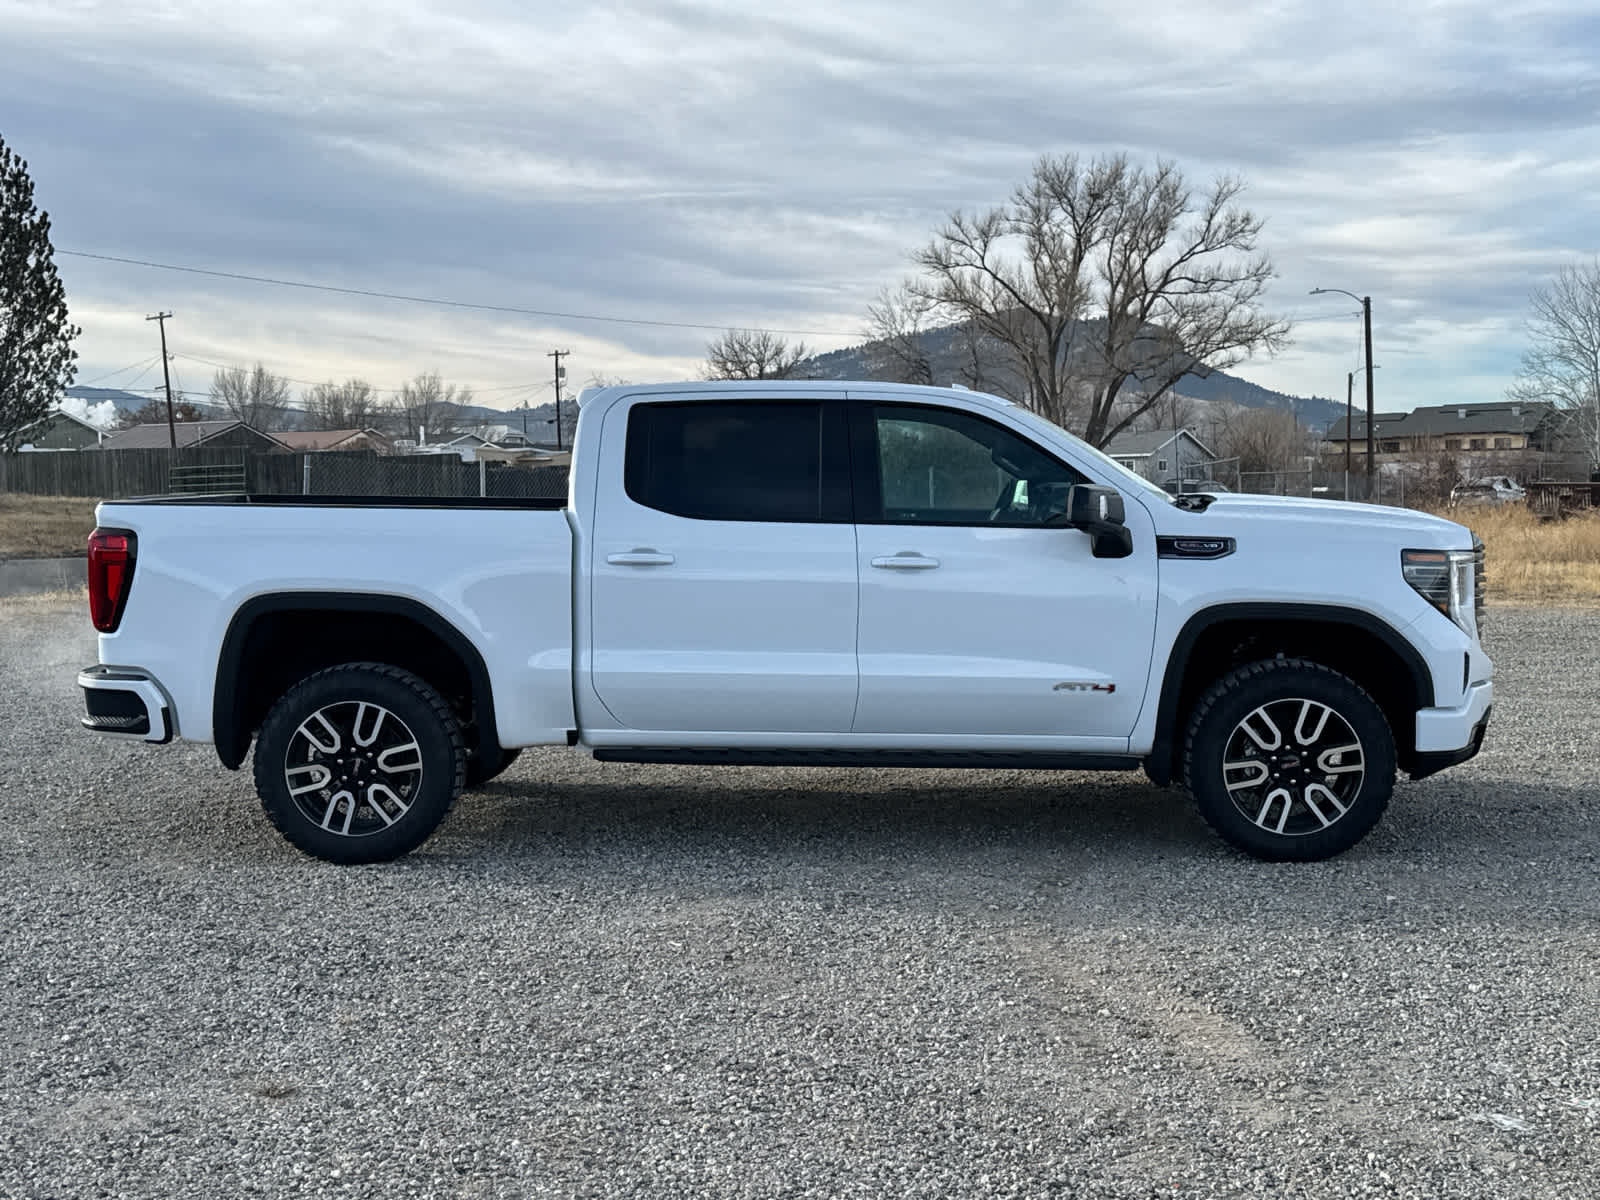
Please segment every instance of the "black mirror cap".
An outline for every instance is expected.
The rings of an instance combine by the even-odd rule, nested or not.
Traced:
[[[1068,497],[1068,518],[1071,526],[1088,530],[1109,526],[1122,526],[1125,521],[1125,509],[1123,499],[1115,489],[1096,485],[1077,484],[1070,489]]]
[[[1096,558],[1116,559],[1129,557],[1133,553],[1134,545],[1131,531],[1125,526],[1120,525],[1113,527],[1103,527],[1091,533],[1091,555]]]

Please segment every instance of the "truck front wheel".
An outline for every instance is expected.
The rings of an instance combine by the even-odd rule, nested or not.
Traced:
[[[302,680],[277,701],[263,722],[255,748],[254,773],[257,790],[268,817],[288,841],[310,855],[335,863],[368,863],[397,859],[423,843],[446,816],[463,786],[466,758],[460,723],[436,689],[418,676],[398,668],[378,663],[352,663],[324,670]]]
[[[1360,686],[1327,666],[1304,659],[1278,658],[1240,666],[1212,684],[1198,700],[1188,725],[1184,754],[1184,782],[1202,814],[1224,841],[1262,859],[1308,861],[1330,858],[1355,845],[1378,823],[1393,791],[1396,767],[1394,738],[1382,709]]]

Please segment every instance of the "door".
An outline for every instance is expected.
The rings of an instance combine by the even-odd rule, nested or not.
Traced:
[[[851,521],[845,420],[842,404],[782,399],[746,400],[720,398],[713,401],[640,403],[614,408],[606,415],[592,549],[592,683],[600,700],[621,725],[641,731],[847,732],[855,709],[857,588],[855,530]]]
[[[1141,707],[1152,648],[1155,612],[1156,554],[1152,536],[1137,537],[1132,558],[1095,559],[1086,533],[1047,522],[1064,511],[1067,488],[1088,478],[1017,432],[975,414],[929,406],[863,402],[852,409],[861,587],[858,650],[860,691],[853,731],[859,734],[947,734],[1114,739],[1129,736]]]

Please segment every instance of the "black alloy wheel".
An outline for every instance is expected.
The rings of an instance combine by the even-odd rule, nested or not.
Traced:
[[[463,786],[466,761],[460,722],[433,686],[412,673],[381,663],[352,663],[321,671],[296,684],[274,705],[263,724],[255,747],[254,776],[265,812],[286,839],[308,854],[334,863],[369,863],[398,858],[425,842],[448,813]]]
[[[1361,687],[1329,667],[1308,660],[1280,658],[1240,666],[1212,684],[1196,703],[1185,740],[1184,781],[1202,814],[1220,836],[1239,849],[1263,859],[1309,861],[1333,857],[1359,842],[1379,822],[1393,791],[1396,767],[1394,738],[1382,709]]]

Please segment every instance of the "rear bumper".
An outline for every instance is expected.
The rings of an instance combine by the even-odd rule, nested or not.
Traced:
[[[97,665],[86,668],[79,673],[77,683],[84,691],[86,714],[81,720],[83,727],[92,732],[133,740],[164,744],[172,740],[175,732],[171,704],[162,688],[150,675],[138,670]]]
[[[1482,745],[1493,704],[1493,686],[1489,681],[1469,688],[1465,703],[1457,708],[1420,710],[1416,718],[1416,753],[1409,774],[1415,780],[1468,760],[1477,754]]]

